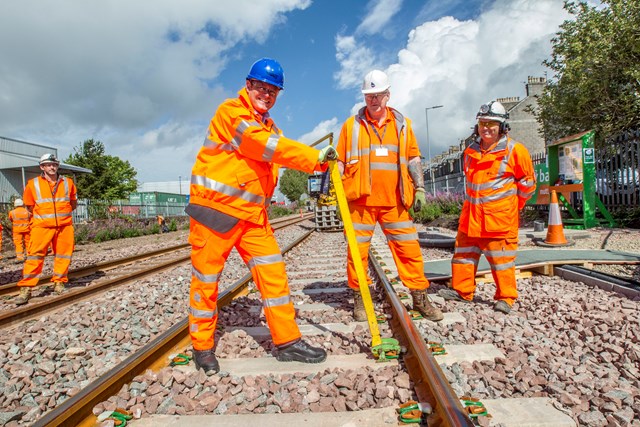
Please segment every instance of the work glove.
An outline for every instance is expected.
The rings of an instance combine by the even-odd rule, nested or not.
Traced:
[[[336,160],[337,158],[337,153],[334,147],[330,145],[329,145],[319,150],[318,161],[320,163],[325,163],[330,160]]]
[[[414,212],[420,212],[422,207],[422,206],[426,205],[425,189],[421,188],[417,188],[415,192],[414,201],[412,207]]]

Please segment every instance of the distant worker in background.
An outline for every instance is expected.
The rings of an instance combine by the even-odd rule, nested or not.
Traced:
[[[14,200],[14,209],[9,212],[8,217],[12,224],[12,231],[16,254],[16,259],[19,261],[24,261],[26,251],[29,245],[30,237],[31,217],[31,213],[24,207],[24,203],[22,199],[18,198]]]
[[[483,253],[489,263],[496,286],[494,310],[507,314],[518,296],[515,275],[515,261],[518,244],[519,210],[523,209],[527,200],[533,195],[536,186],[535,175],[529,152],[525,146],[508,137],[508,114],[501,103],[494,101],[480,107],[476,117],[477,121],[475,133],[479,135],[478,140],[467,147],[463,154],[463,164],[466,181],[466,195],[459,221],[459,226],[452,263],[452,289],[441,289],[438,294],[448,300],[472,301],[476,287],[475,278],[480,257]]]
[[[23,270],[23,279],[17,284],[20,288],[20,296],[14,301],[19,306],[27,303],[31,296],[31,288],[37,285],[39,275],[42,271],[48,247],[52,246],[54,253],[53,273],[51,280],[54,284],[54,291],[58,294],[62,293],[68,280],[67,276],[74,248],[74,234],[72,212],[76,209],[77,203],[76,187],[72,179],[58,174],[59,160],[52,154],[46,154],[41,157],[39,164],[43,174],[30,180],[24,190],[23,199],[24,204],[32,214],[31,240],[27,250],[27,257]]]
[[[219,365],[214,352],[214,336],[218,319],[218,284],[227,258],[234,247],[250,269],[255,283],[262,296],[264,312],[275,347],[275,358],[280,361],[297,361],[307,363],[318,363],[325,360],[326,352],[303,341],[297,325],[282,255],[267,216],[267,211],[277,183],[279,165],[308,172],[326,169],[323,165],[330,158],[335,158],[335,150],[329,146],[319,151],[283,136],[268,113],[284,86],[284,75],[281,65],[273,59],[263,58],[253,64],[246,78],[245,86],[239,92],[237,98],[228,99],[220,105],[211,121],[207,135],[192,170],[190,190],[190,203],[185,210],[191,218],[189,242],[192,246],[192,273],[189,322],[196,366],[208,375],[218,372]]]
[[[160,233],[167,233],[169,230],[166,224],[166,222],[165,218],[161,215],[157,215],[157,219],[160,231]]]
[[[424,265],[416,229],[409,214],[410,207],[418,212],[425,203],[424,179],[418,145],[409,120],[396,110],[387,106],[390,95],[390,86],[388,76],[380,70],[373,70],[364,77],[362,91],[366,105],[354,116],[347,119],[342,128],[337,146],[338,162],[363,264],[368,266],[368,252],[376,224],[380,224],[388,243],[402,283],[410,290],[413,300],[413,308],[432,321],[443,320],[443,313],[430,303],[427,294],[429,283],[424,274]],[[347,264],[348,286],[354,290],[354,319],[360,322],[367,319],[352,257],[349,251]]]

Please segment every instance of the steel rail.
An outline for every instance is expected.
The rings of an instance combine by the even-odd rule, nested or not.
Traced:
[[[474,425],[463,408],[459,399],[431,352],[427,347],[424,339],[412,320],[407,310],[387,278],[382,267],[375,258],[374,254],[370,251],[369,258],[374,270],[379,277],[388,300],[396,315],[391,318],[395,320],[390,323],[395,332],[399,332],[410,349],[409,357],[415,358],[415,363],[407,363],[407,367],[411,370],[411,365],[416,365],[419,375],[413,372],[412,378],[416,387],[427,387],[426,393],[435,403],[434,408],[435,414],[430,421],[429,425],[436,425],[450,427],[470,427]],[[419,376],[422,381],[416,381],[415,376]],[[416,390],[420,396],[420,390]]]
[[[166,331],[157,337],[75,395],[66,400],[54,409],[46,413],[32,425],[36,427],[55,426],[95,425],[96,419],[92,412],[93,407],[119,391],[126,384],[130,382],[137,376],[156,365],[161,366],[167,361],[169,355],[178,348],[186,346],[189,340],[188,323],[189,318],[185,317]],[[252,274],[248,273],[219,295],[217,305],[221,308],[231,303],[235,298],[246,294],[248,285]],[[310,230],[287,246],[282,252],[284,254],[299,244],[310,236],[315,230]]]
[[[0,328],[5,328],[26,320],[36,318],[46,313],[51,312],[79,301],[85,300],[98,293],[104,292],[111,288],[116,287],[142,277],[169,269],[191,260],[189,254],[131,273],[80,288],[70,288],[62,295],[47,298],[39,302],[31,302],[26,305],[0,313]],[[277,229],[306,220],[308,217],[302,216],[288,217],[272,222],[272,228]],[[122,258],[111,263],[113,265],[118,262],[122,265],[130,264],[140,259],[149,258],[143,254],[134,256],[130,258]],[[154,255],[169,253],[169,249],[175,251],[183,249],[190,245],[186,244],[154,251]],[[99,269],[91,273],[99,271]]]

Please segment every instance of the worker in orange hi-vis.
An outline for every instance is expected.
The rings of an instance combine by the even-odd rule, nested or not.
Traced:
[[[373,70],[364,77],[361,91],[366,105],[343,124],[337,147],[338,163],[363,265],[367,266],[369,248],[377,222],[381,226],[392,254],[401,281],[411,292],[414,309],[431,321],[443,320],[443,313],[430,302],[427,293],[429,282],[424,274],[424,263],[417,232],[409,213],[411,207],[418,212],[425,203],[424,179],[419,148],[412,127],[412,122],[398,111],[386,105],[390,97],[390,84],[387,74],[379,70]],[[366,314],[351,253],[348,252],[347,266],[348,286],[353,290],[354,304],[353,316],[356,321],[366,321]],[[370,285],[372,280],[367,276]]]
[[[9,212],[8,216],[12,224],[12,231],[16,254],[16,259],[19,261],[24,261],[26,249],[28,248],[30,239],[31,215],[28,209],[24,207],[23,199],[18,198],[14,200],[14,209]]]
[[[267,210],[277,184],[279,165],[307,172],[326,170],[324,163],[335,156],[335,150],[330,146],[317,150],[283,136],[268,113],[284,86],[284,74],[281,66],[275,59],[263,58],[253,64],[237,97],[224,101],[218,108],[210,123],[208,133],[193,166],[190,187],[190,202],[185,211],[191,217],[189,242],[192,246],[192,274],[190,296],[189,329],[193,345],[195,366],[210,375],[219,371],[219,365],[214,352],[214,336],[218,319],[218,285],[225,262],[234,246],[251,271],[254,281],[262,297],[264,314],[275,346],[275,358],[280,361],[297,361],[307,363],[318,363],[325,360],[326,352],[303,341],[297,324],[282,256],[267,216]]]
[[[452,262],[452,289],[443,289],[438,293],[447,300],[472,301],[476,287],[475,278],[480,255],[484,254],[490,266],[496,286],[494,310],[508,314],[518,296],[515,273],[515,261],[518,244],[519,210],[523,209],[527,200],[534,194],[536,184],[533,166],[527,147],[508,137],[508,114],[501,103],[494,101],[480,107],[476,117],[477,123],[475,133],[480,137],[465,149],[463,156],[463,164],[466,181],[466,195],[459,221],[459,226]]]
[[[52,154],[46,154],[41,157],[39,164],[42,174],[28,182],[23,195],[23,201],[28,210],[32,213],[31,239],[27,252],[27,257],[23,270],[23,279],[17,284],[20,288],[20,294],[14,303],[18,305],[26,304],[31,296],[31,288],[37,285],[39,275],[42,271],[47,250],[51,244],[54,251],[54,261],[52,279],[54,283],[54,291],[59,294],[64,291],[64,285],[68,280],[67,275],[74,248],[74,236],[72,212],[76,209],[77,203],[76,187],[72,179],[58,174],[59,160]]]

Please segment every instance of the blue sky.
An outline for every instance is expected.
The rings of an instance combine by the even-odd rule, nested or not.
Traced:
[[[332,131],[337,139],[342,122],[362,105],[361,78],[373,68],[388,72],[392,84],[389,104],[414,121],[414,129],[424,156],[434,156],[468,135],[479,105],[497,97],[524,96],[527,76],[545,76],[541,62],[551,54],[550,40],[567,17],[560,0],[440,0],[436,1],[396,0],[237,0],[229,2],[203,0],[103,1],[58,0],[54,2],[24,1],[3,3],[0,25],[0,135],[56,147],[63,159],[89,137],[104,142],[108,153],[132,162],[141,182],[172,181],[188,176],[212,115],[223,99],[236,96],[253,61],[265,56],[280,60],[285,72],[285,88],[271,114],[286,136],[310,143]],[[430,148],[427,144],[425,108],[435,104],[445,107],[429,112]]]

